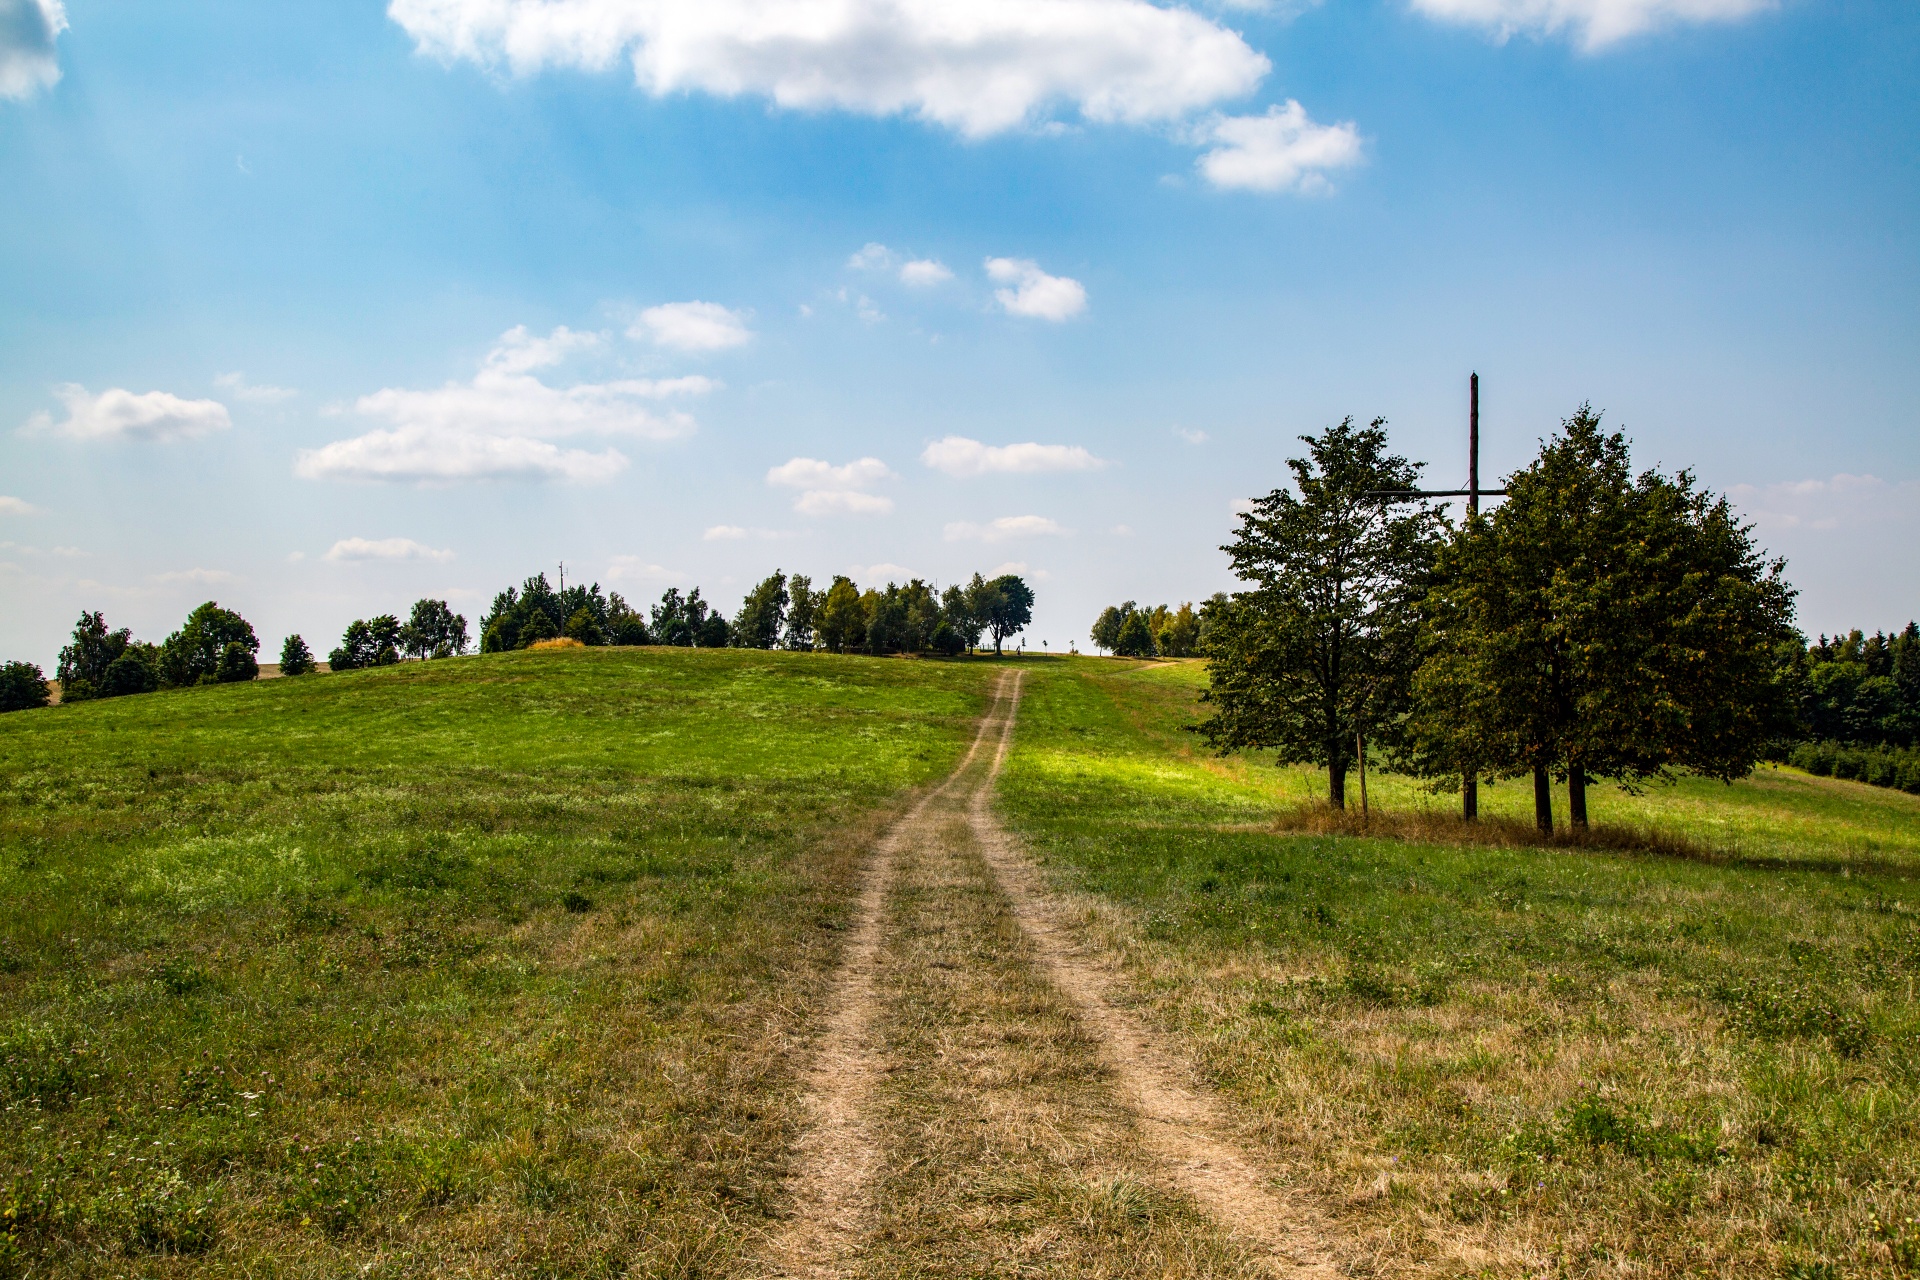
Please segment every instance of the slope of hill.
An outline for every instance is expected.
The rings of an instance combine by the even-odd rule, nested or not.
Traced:
[[[1729,788],[1702,784],[1592,797],[1595,817],[1669,833],[1702,857],[1430,844],[1283,831],[1274,814],[1311,794],[1311,773],[1206,756],[1192,735],[1198,668],[1102,660],[943,663],[728,651],[577,650],[502,655],[140,697],[0,717],[0,1275],[46,1275],[1258,1275],[1287,1259],[1359,1275],[1901,1274],[1920,1262],[1914,980],[1920,973],[1920,800],[1780,769]],[[1440,804],[1403,781],[1374,778],[1376,805]],[[1502,786],[1484,794],[1495,813],[1528,797]],[[1208,1133],[1183,1146],[1182,1117],[1205,1116]]]

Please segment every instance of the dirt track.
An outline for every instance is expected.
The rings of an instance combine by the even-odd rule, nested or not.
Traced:
[[[992,813],[992,789],[1012,740],[1023,673],[1004,672],[971,747],[954,772],[906,813],[877,845],[861,891],[806,1091],[808,1124],[798,1152],[792,1214],[761,1255],[769,1275],[796,1277],[1003,1273],[1037,1268],[1071,1275],[1336,1275],[1320,1224],[1311,1212],[1288,1201],[1230,1138],[1221,1111],[1153,1031],[1123,1007],[1121,981],[1079,951],[1040,875]]]

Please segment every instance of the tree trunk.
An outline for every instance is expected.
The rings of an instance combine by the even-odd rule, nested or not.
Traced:
[[[1470,770],[1463,777],[1462,810],[1463,820],[1471,822],[1477,820],[1477,775]]]
[[[1335,809],[1344,810],[1346,806],[1345,789],[1348,760],[1344,750],[1333,752],[1328,764],[1329,778],[1329,804]]]
[[[1588,826],[1588,820],[1586,800],[1586,786],[1587,780],[1583,767],[1576,764],[1570,767],[1568,780],[1569,794],[1569,820],[1572,827],[1584,829]]]
[[[1540,832],[1550,836],[1553,832],[1553,823],[1550,778],[1547,769],[1542,766],[1536,766],[1533,772],[1536,824]]]

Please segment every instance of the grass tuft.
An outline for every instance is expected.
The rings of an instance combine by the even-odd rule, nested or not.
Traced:
[[[1280,810],[1271,827],[1281,833],[1375,838],[1427,844],[1467,845],[1494,848],[1564,848],[1646,853],[1711,862],[1731,860],[1731,851],[1715,850],[1683,834],[1654,827],[1616,823],[1596,823],[1583,827],[1560,826],[1550,836],[1528,821],[1506,816],[1484,816],[1470,822],[1456,814],[1427,809],[1407,810],[1372,810],[1365,818],[1355,809],[1340,810],[1323,803],[1307,802]]]

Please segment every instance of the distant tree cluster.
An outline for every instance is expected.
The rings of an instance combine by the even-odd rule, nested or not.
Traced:
[[[1786,652],[1785,665],[1797,699],[1799,740],[1787,752],[1788,761],[1818,775],[1840,777],[1920,793],[1920,628],[1911,620],[1903,630],[1891,636],[1877,632],[1869,638],[1857,629],[1842,637],[1821,636],[1811,644],[1796,642]]]
[[[1182,603],[1176,611],[1165,604],[1143,609],[1131,600],[1102,610],[1091,631],[1091,639],[1098,649],[1127,657],[1192,657],[1199,653],[1210,616],[1208,610],[1226,599],[1224,592],[1205,602],[1197,612],[1191,602]]]
[[[192,611],[182,626],[158,645],[135,640],[128,629],[109,629],[101,612],[82,613],[69,642],[60,652],[57,670],[62,702],[77,702],[188,686],[248,681],[257,677],[259,642],[250,624],[238,614],[209,600]]]
[[[656,645],[711,648],[726,647],[850,653],[962,653],[990,638],[996,650],[1030,623],[1034,594],[1021,578],[1008,574],[988,581],[980,575],[940,593],[920,579],[863,590],[848,577],[836,576],[822,589],[806,576],[777,570],[749,591],[731,621],[695,589],[668,588],[644,617],[617,593],[603,595],[598,584],[555,590],[541,573],[499,593],[481,624],[483,653],[527,648],[543,640],[566,637],[587,645]]]
[[[467,620],[452,611],[446,601],[424,598],[415,602],[407,623],[390,614],[352,621],[344,632],[341,645],[328,653],[329,670],[338,672],[397,664],[404,658],[423,660],[460,656],[470,648]],[[316,668],[305,641],[296,634],[288,638],[282,650],[281,674],[286,677],[311,673]]]
[[[1280,489],[1255,503],[1227,551],[1248,589],[1229,598],[1206,641],[1214,715],[1200,728],[1222,751],[1259,746],[1328,768],[1330,801],[1342,805],[1346,770],[1363,749],[1378,750],[1396,767],[1437,779],[1532,778],[1538,825],[1552,830],[1551,781],[1566,782],[1571,820],[1584,825],[1586,782],[1606,777],[1632,785],[1680,770],[1725,779],[1743,776],[1794,723],[1792,685],[1777,656],[1792,637],[1792,598],[1780,560],[1766,560],[1724,499],[1699,489],[1691,474],[1632,473],[1625,436],[1605,431],[1584,405],[1528,467],[1507,478],[1505,502],[1455,528],[1435,506],[1407,497],[1421,468],[1389,452],[1383,422],[1357,427],[1349,420],[1305,441],[1309,456],[1290,462],[1298,495]]]

